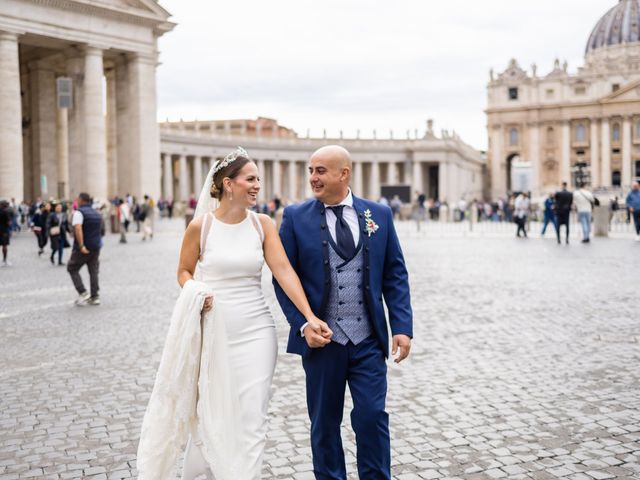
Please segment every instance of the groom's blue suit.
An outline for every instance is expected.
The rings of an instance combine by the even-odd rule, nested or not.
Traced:
[[[387,305],[392,335],[402,334],[412,337],[412,314],[407,270],[394,226],[392,212],[388,207],[353,196],[353,205],[359,221],[359,238],[355,238],[356,252],[351,259],[344,257],[329,232],[326,207],[315,199],[284,209],[280,235],[289,260],[299,276],[313,312],[334,330],[333,342],[323,348],[311,349],[299,331],[307,321],[275,282],[277,298],[291,327],[287,351],[302,355],[307,385],[307,401],[311,423],[311,439],[316,479],[346,480],[346,471],[340,433],[346,384],[348,383],[354,403],[351,419],[356,434],[358,471],[361,479],[390,479],[390,447],[388,421],[385,405],[387,387],[385,358],[389,356],[389,340],[382,298]],[[367,216],[378,225],[377,232],[369,233],[366,224]]]

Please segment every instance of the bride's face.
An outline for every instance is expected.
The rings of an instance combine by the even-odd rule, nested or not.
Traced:
[[[233,202],[241,203],[246,207],[256,206],[258,193],[261,187],[258,173],[258,169],[255,163],[249,162],[242,168],[236,177],[232,180],[230,185],[233,195]]]

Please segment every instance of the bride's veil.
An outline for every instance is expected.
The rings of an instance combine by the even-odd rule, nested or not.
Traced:
[[[213,164],[208,173],[202,189],[198,198],[196,207],[193,218],[195,219],[206,214],[207,213],[215,211],[219,205],[218,199],[212,197],[210,193],[213,181],[214,172],[220,161],[221,160],[216,160]]]

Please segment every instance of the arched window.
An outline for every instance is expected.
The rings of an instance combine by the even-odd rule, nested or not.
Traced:
[[[547,128],[546,137],[546,143],[549,145],[553,145],[555,142],[555,138],[554,131],[553,127],[549,127]]]
[[[515,128],[511,128],[509,134],[509,144],[510,146],[514,146],[518,145],[518,130]]]
[[[613,123],[612,133],[612,137],[613,141],[618,142],[620,141],[620,127],[619,123],[615,123],[614,125]]]
[[[586,140],[586,129],[584,125],[585,124],[579,124],[576,126],[575,137],[576,141],[579,142],[585,142]]]

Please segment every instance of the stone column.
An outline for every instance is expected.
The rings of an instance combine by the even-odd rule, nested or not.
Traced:
[[[158,164],[160,140],[158,123],[156,116],[156,55],[135,54],[130,56],[128,62],[129,106],[129,125],[131,133],[132,168],[135,172],[136,182],[133,186],[139,195],[147,194],[154,198],[158,198],[160,191],[160,168]],[[200,183],[196,188],[202,188]]]
[[[598,123],[596,118],[590,118],[590,160],[591,182],[592,188],[601,186],[600,168],[598,134]]]
[[[601,160],[601,185],[605,187],[610,187],[612,182],[611,169],[611,158],[610,135],[610,124],[608,118],[603,118],[601,122],[601,153],[602,151]]]
[[[181,154],[179,157],[179,194],[180,196],[179,201],[187,201],[189,197],[188,186],[189,188],[187,159],[185,155]]]
[[[139,195],[135,186],[137,180],[136,171],[132,168],[134,161],[131,145],[132,133],[129,125],[130,115],[128,71],[128,65],[125,55],[118,57],[116,63],[115,72],[116,134],[117,165],[116,172],[118,176],[117,180],[118,188],[122,195],[128,194]]]
[[[103,200],[107,199],[108,193],[107,188],[108,178],[106,150],[106,128],[103,107],[103,79],[104,75],[102,50],[90,46],[85,48],[82,113],[85,126],[84,131],[85,135],[84,148],[85,177],[83,182],[86,190],[92,197]]]
[[[198,195],[203,186],[202,165],[202,156],[194,156],[193,178],[194,190],[196,196]]]
[[[173,175],[172,160],[171,155],[162,152],[163,180],[163,197],[166,201],[173,196]]]
[[[540,194],[540,168],[541,164],[540,151],[540,130],[538,122],[534,122],[529,125],[529,161],[532,167],[532,180],[531,189],[532,195],[536,196]]]
[[[398,164],[394,161],[388,163],[387,179],[386,179],[388,184],[393,185],[397,185],[399,182],[399,175]]]
[[[54,71],[44,61],[34,61],[28,63],[29,71],[30,105],[31,133],[31,162],[30,175],[24,175],[30,177],[30,187],[26,190],[33,192],[33,196],[41,196],[45,198],[58,194],[56,186],[58,181],[57,175],[56,142],[56,87]]]
[[[69,160],[68,117],[68,108],[57,108],[56,134],[57,142],[57,159],[58,187],[57,194],[60,199],[70,199],[69,178]]]
[[[504,164],[503,139],[503,132],[500,125],[494,125],[491,131],[491,178],[491,199],[495,200],[506,193],[506,179],[504,178],[505,170]],[[440,189],[440,178],[439,180],[439,196],[442,200],[442,192]],[[439,177],[441,176],[439,172]]]
[[[422,162],[417,161],[414,159],[412,163],[412,190],[413,188],[412,197],[416,191],[420,193],[426,194],[424,186],[423,173]]]
[[[560,182],[566,182],[571,185],[570,156],[571,149],[570,140],[571,142],[570,133],[570,122],[567,120],[563,120],[561,127],[561,151],[560,174]]]
[[[260,202],[264,202],[266,198],[267,194],[266,189],[266,174],[265,163],[264,159],[258,159],[257,162],[258,169],[258,173],[260,180],[261,187],[258,195],[258,199]]]
[[[107,92],[106,99],[106,105],[107,153],[108,189],[109,199],[117,195],[121,196],[127,193],[121,191],[118,182],[118,174],[117,169],[118,165],[117,132],[117,118],[116,95],[116,74],[114,69],[110,69],[105,72]]]
[[[272,171],[273,185],[272,187],[273,197],[279,197],[282,201],[282,177],[280,161],[275,158],[272,162]]]
[[[621,181],[621,185],[624,189],[628,189],[631,187],[632,179],[632,138],[631,117],[626,115],[623,119],[622,132],[622,158]]]
[[[438,165],[438,196],[441,201],[447,201],[449,205],[450,210],[453,206],[452,202],[456,200],[447,196],[450,194],[448,186],[448,165],[444,162],[440,162]],[[499,196],[505,193],[504,192],[500,192],[498,195]]]
[[[17,35],[0,31],[0,195],[9,199],[14,198],[19,202],[24,199],[24,182],[23,159],[22,130],[21,99],[20,78]]]
[[[380,184],[380,172],[379,163],[376,161],[372,161],[371,166],[370,187],[369,195],[371,200],[375,201],[379,200],[381,195]]]
[[[363,166],[361,162],[357,162],[353,161],[353,170],[352,175],[351,184],[353,192],[356,196],[363,196],[363,181],[362,168]]]
[[[299,186],[297,171],[297,162],[294,160],[290,160],[288,168],[288,181],[289,186],[288,191],[288,197],[289,203],[296,202],[300,200],[299,195],[299,191],[298,184]]]

